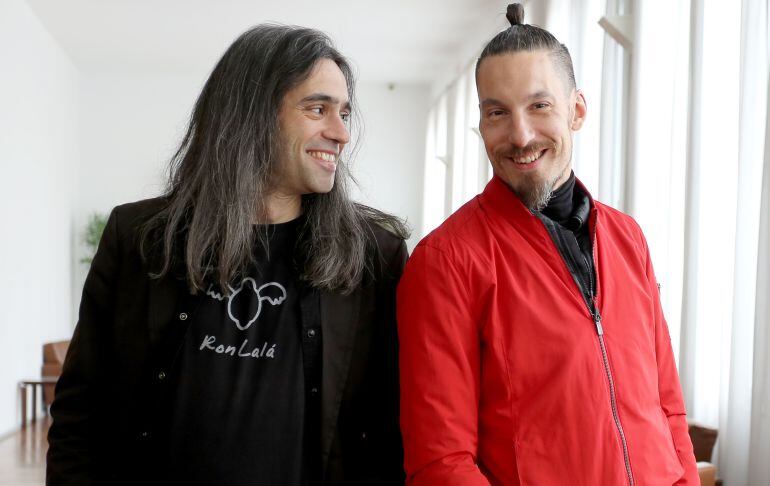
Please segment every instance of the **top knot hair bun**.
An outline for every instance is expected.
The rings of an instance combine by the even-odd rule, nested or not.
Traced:
[[[506,16],[511,25],[513,26],[522,24],[524,19],[524,9],[522,5],[518,3],[508,4]]]

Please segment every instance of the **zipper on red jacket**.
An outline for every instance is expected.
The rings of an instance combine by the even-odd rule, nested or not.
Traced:
[[[626,438],[619,416],[616,396],[614,379],[609,364],[608,356],[604,339],[604,332],[596,295],[598,291],[598,285],[595,285],[594,279],[589,276],[590,280],[590,288],[591,302],[586,302],[589,312],[593,318],[600,346],[604,368],[609,387],[612,415],[621,441],[627,478],[629,482],[629,486],[634,486],[634,480],[631,467]],[[597,244],[595,226],[595,212],[593,228],[589,227],[592,232],[592,252],[594,263],[595,278],[598,282],[598,265]]]
[[[556,223],[540,213],[535,213],[544,225],[561,255],[564,263],[572,276],[593,321],[595,326],[600,347],[605,374],[609,386],[611,409],[612,415],[621,443],[625,468],[629,486],[634,486],[635,482],[633,477],[626,438],[619,416],[614,380],[609,363],[601,316],[598,306],[598,267],[597,244],[595,227],[596,221],[596,213],[594,208],[589,219],[589,229],[593,243],[592,250],[594,268],[591,272],[591,266],[582,251],[575,235],[570,231],[566,230],[562,232]],[[587,271],[588,281],[587,283],[577,268],[582,263],[572,255],[565,240],[565,234],[569,234],[573,239]]]
[[[634,481],[632,473],[628,451],[627,443],[623,428],[619,417],[615,393],[615,389],[614,380],[610,368],[605,344],[603,336],[604,332],[601,322],[601,316],[597,307],[593,316],[594,321],[599,341],[604,367],[610,390],[610,395],[611,407],[614,421],[621,440],[627,477],[630,486],[634,486]]]

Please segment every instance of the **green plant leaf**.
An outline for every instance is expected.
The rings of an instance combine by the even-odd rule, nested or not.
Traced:
[[[97,250],[103,232],[107,222],[107,217],[104,213],[94,212],[90,216],[88,221],[81,235],[82,242],[87,246],[89,255],[80,259],[81,264],[82,263],[90,264]]]

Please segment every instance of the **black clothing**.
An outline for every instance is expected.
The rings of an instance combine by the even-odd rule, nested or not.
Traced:
[[[163,206],[163,199],[153,199],[116,207],[110,216],[84,287],[79,317],[53,402],[47,468],[47,485],[145,485],[161,483],[160,475],[169,469],[163,454],[163,430],[168,427],[163,411],[168,410],[167,373],[184,340],[186,326],[197,318],[197,309],[187,301],[189,294],[183,274],[153,280],[148,275],[149,270],[139,255],[138,228]],[[322,331],[319,439],[313,447],[324,485],[395,485],[404,483],[403,456],[398,420],[398,356],[395,317],[395,289],[406,259],[406,247],[403,241],[372,222],[369,232],[371,270],[358,288],[348,295],[318,290],[300,291],[300,309],[304,326],[306,316],[315,316]]]
[[[305,385],[302,330],[300,319],[298,273],[293,262],[296,231],[301,218],[291,222],[263,227],[268,235],[268,252],[259,244],[255,247],[256,260],[254,269],[226,294],[213,284],[203,293],[189,298],[189,307],[196,309],[193,318],[189,318],[185,338],[167,376],[169,407],[169,482],[188,485],[206,485],[279,484],[289,486],[302,486],[309,477],[319,477],[318,470],[309,475],[304,443],[306,432],[317,440],[317,431],[307,429],[305,413],[315,418],[321,413],[317,401],[306,402],[305,391],[321,385],[318,381]],[[309,342],[319,348],[320,333]]]
[[[594,301],[595,291],[595,267],[592,236],[588,221],[591,207],[591,200],[586,189],[581,184],[577,184],[573,171],[568,180],[553,193],[546,207],[536,214],[543,223],[581,291],[585,301],[595,315]]]
[[[575,182],[576,179],[573,171],[566,182],[552,193],[545,208],[542,209],[542,213],[547,216],[552,220],[570,229],[571,218],[573,211],[573,201]]]

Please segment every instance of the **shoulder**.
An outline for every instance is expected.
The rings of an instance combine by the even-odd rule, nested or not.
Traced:
[[[370,234],[370,239],[374,244],[376,251],[384,257],[392,256],[398,252],[401,248],[405,246],[405,237],[392,230],[391,228],[385,227],[376,222],[369,224]]]
[[[400,275],[407,257],[406,239],[409,235],[409,230],[403,221],[394,216],[379,210],[357,203],[357,209],[362,219],[369,256],[368,258],[374,268],[375,276],[385,274],[396,276]]]
[[[156,197],[123,204],[117,206],[112,210],[111,218],[115,218],[115,223],[121,228],[131,228],[140,225],[162,210],[167,205],[167,199],[163,197]]]
[[[465,261],[467,256],[484,259],[486,243],[491,237],[489,227],[477,198],[473,198],[451,215],[440,225],[422,239],[415,250],[416,253],[426,251],[442,253],[451,258],[459,258]]]
[[[379,253],[386,255],[391,254],[403,245],[405,241],[409,236],[409,230],[404,222],[397,217],[371,207],[360,204],[356,204],[356,208],[362,220],[367,239]]]
[[[405,281],[410,282],[403,288],[420,289],[445,289],[450,287],[461,290],[464,294],[478,296],[483,294],[495,281],[496,251],[497,243],[479,203],[478,198],[474,198],[448,217],[447,220],[422,239],[414,249],[404,271]]]
[[[103,238],[119,247],[122,253],[131,253],[138,252],[142,231],[146,223],[161,211],[167,205],[167,199],[158,197],[117,205],[111,212],[106,225]]]
[[[601,230],[605,237],[610,237],[616,240],[624,241],[630,246],[634,246],[628,250],[635,250],[643,253],[647,253],[647,243],[643,232],[637,221],[631,216],[625,213],[600,202],[594,200],[600,220]]]

